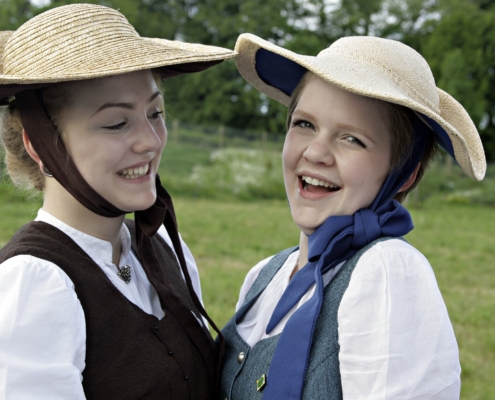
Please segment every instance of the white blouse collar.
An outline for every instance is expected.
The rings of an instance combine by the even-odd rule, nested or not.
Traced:
[[[35,220],[47,223],[57,228],[66,234],[90,256],[94,260],[99,260],[103,262],[112,264],[112,247],[110,242],[91,236],[72,227],[42,209],[40,209]],[[130,252],[131,244],[130,234],[124,223],[121,229],[122,255],[125,259]]]

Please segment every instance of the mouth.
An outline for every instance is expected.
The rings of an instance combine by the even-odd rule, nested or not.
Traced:
[[[122,177],[126,179],[137,179],[147,175],[150,169],[150,165],[149,163],[141,167],[124,169],[118,172],[117,174]]]
[[[328,182],[307,176],[300,176],[301,181],[303,190],[307,191],[311,193],[320,194],[324,194],[328,193],[335,192],[341,189],[340,187],[332,184]]]

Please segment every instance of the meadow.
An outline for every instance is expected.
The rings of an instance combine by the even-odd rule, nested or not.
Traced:
[[[199,148],[195,144],[170,141],[166,149],[160,171],[163,181],[173,195],[181,233],[194,254],[200,270],[205,306],[219,326],[223,326],[233,313],[239,290],[246,273],[254,264],[284,248],[297,244],[299,234],[291,219],[283,189],[278,181],[278,151],[262,149],[263,155],[234,153],[229,155],[245,160],[246,165],[236,164],[237,173],[254,174],[255,179],[246,179],[240,183],[235,180],[236,171],[222,171],[230,161],[222,161],[219,155],[212,157],[211,149]],[[446,184],[440,167],[410,200],[409,205],[416,227],[406,238],[430,259],[451,318],[459,345],[462,369],[462,399],[495,399],[495,277],[494,271],[495,243],[492,232],[495,225],[495,211],[490,193],[494,175],[492,169],[482,190],[475,189],[454,174]],[[0,247],[4,245],[20,226],[34,217],[42,201],[19,193],[4,180],[0,185],[1,220]],[[261,172],[249,166],[249,162],[265,166]],[[235,191],[228,191],[228,182],[240,185]],[[198,164],[203,169],[198,179]],[[266,185],[258,185],[260,178]]]

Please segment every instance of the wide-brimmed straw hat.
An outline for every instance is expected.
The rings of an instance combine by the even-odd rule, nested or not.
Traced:
[[[145,69],[159,69],[165,77],[202,70],[234,56],[234,51],[218,47],[154,38],[141,37],[123,15],[117,11],[103,6],[88,4],[73,4],[52,9],[32,18],[15,31],[0,32],[0,99],[11,95],[28,88],[34,88],[57,82],[95,78],[125,73]]]
[[[237,41],[235,50],[239,53],[236,57],[236,64],[242,76],[252,85],[271,98],[287,106],[292,92],[306,72],[310,71],[319,77],[347,91],[401,105],[416,111],[435,132],[440,145],[452,155],[465,173],[476,180],[482,180],[486,171],[486,161],[481,141],[476,127],[463,106],[451,96],[436,86],[431,70],[423,57],[410,47],[397,41],[367,36],[341,38],[319,53],[317,57],[301,55],[280,47],[251,34],[241,34]]]

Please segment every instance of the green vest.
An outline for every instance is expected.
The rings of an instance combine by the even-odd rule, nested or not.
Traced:
[[[381,238],[366,246],[347,261],[325,289],[324,299],[321,311],[316,323],[303,391],[302,399],[313,400],[331,400],[342,399],[342,390],[339,361],[338,322],[337,314],[343,296],[349,284],[353,270],[361,256],[369,249],[377,243],[392,238]],[[266,382],[270,380],[268,373],[270,365],[280,334],[260,341],[251,348],[239,335],[236,328],[236,324],[241,317],[237,314],[231,318],[222,331],[226,341],[225,354],[223,360],[219,399],[240,400],[262,399],[263,390],[258,391],[256,382],[262,375],[266,373]],[[262,270],[247,295],[243,307],[248,307],[252,306],[291,253],[298,248],[291,248],[283,251],[274,256]]]

